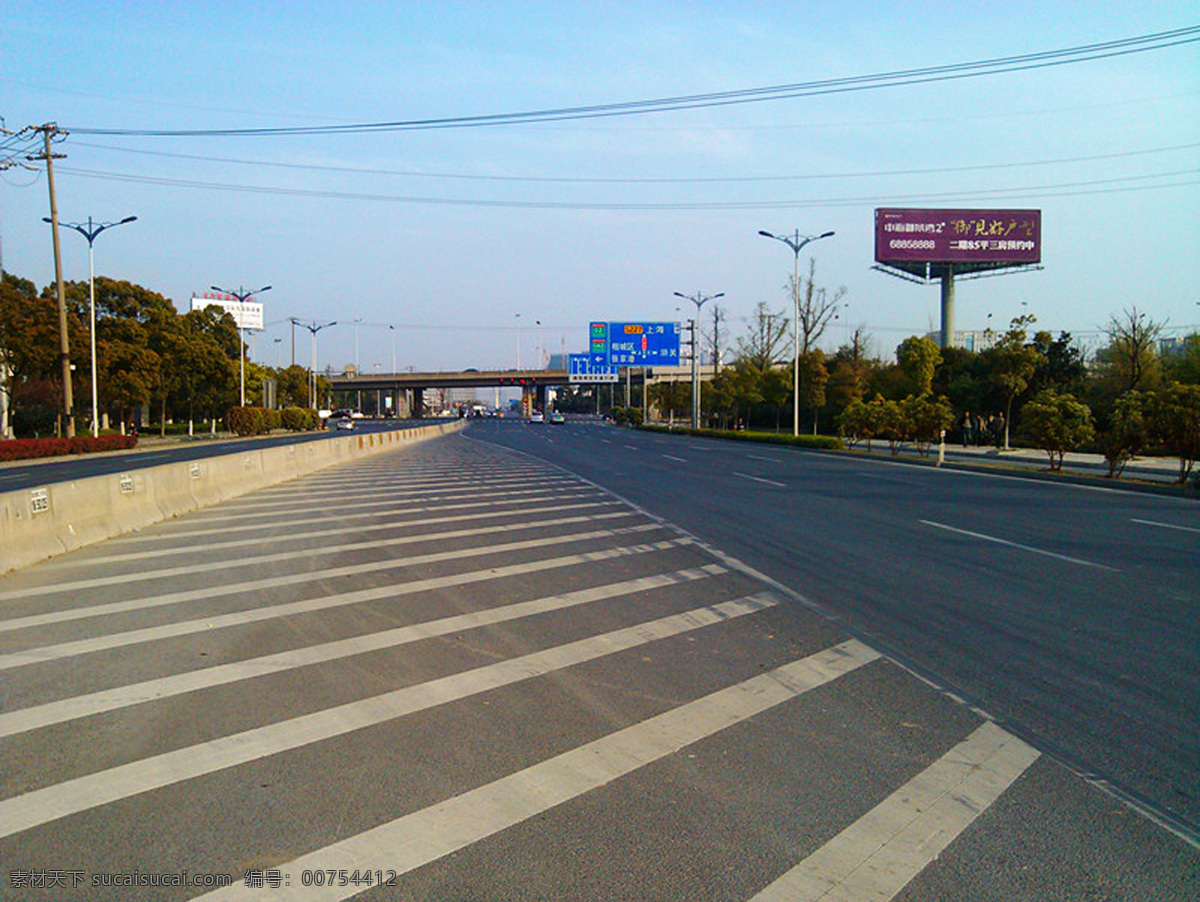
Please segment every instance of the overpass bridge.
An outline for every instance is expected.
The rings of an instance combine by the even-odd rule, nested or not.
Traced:
[[[470,369],[456,372],[420,372],[357,374],[343,374],[324,377],[332,392],[340,393],[357,392],[374,392],[377,398],[389,394],[398,413],[406,413],[411,417],[420,417],[423,410],[425,390],[433,389],[478,388],[521,388],[523,408],[545,409],[547,388],[567,384],[569,380],[567,369],[540,369],[478,370]]]

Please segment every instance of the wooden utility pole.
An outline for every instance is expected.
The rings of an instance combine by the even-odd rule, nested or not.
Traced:
[[[63,410],[67,437],[75,437],[71,364],[70,359],[67,315],[62,268],[58,218],[52,160],[56,157],[51,148],[51,140],[54,135],[67,133],[60,130],[54,122],[33,129],[42,132],[44,143],[44,156],[29,159],[45,159],[51,218],[60,337],[60,354],[63,383]]]

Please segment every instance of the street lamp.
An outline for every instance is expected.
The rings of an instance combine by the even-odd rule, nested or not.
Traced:
[[[814,236],[801,236],[797,229],[792,237],[775,235],[761,229],[758,234],[782,242],[792,249],[794,256],[793,296],[794,304],[794,385],[793,436],[799,436],[799,358],[800,354],[799,337],[799,295],[798,262],[800,250],[810,242],[833,236],[836,232],[830,231]]]
[[[75,230],[86,238],[89,249],[89,314],[92,410],[92,437],[98,437],[99,428],[98,411],[98,391],[95,328],[96,330],[94,279],[94,239],[106,229],[136,221],[137,216],[130,216],[118,222],[96,223],[89,217],[87,224],[62,223],[62,225]],[[43,216],[44,222],[53,223],[52,219]]]
[[[520,358],[520,320],[521,314],[519,313],[515,313],[516,327],[516,369],[519,371],[521,367]]]
[[[240,380],[240,406],[245,408],[245,351],[243,333],[245,313],[243,308],[237,317],[239,333],[239,358]],[[249,292],[242,291],[240,287],[238,292],[232,291],[215,286],[210,286],[213,291],[232,296],[244,305],[251,296],[270,290],[272,286],[268,286]]]
[[[316,396],[316,334],[323,329],[338,324],[334,321],[319,324],[315,321],[309,324],[292,317],[290,321],[294,326],[298,325],[309,330],[311,335],[310,399],[313,409],[317,409]]]
[[[691,428],[698,429],[700,416],[700,387],[698,370],[700,314],[703,304],[708,301],[723,297],[723,292],[708,296],[703,296],[699,292],[694,296],[688,296],[676,291],[673,295],[693,302],[697,309],[697,316],[693,322],[692,335],[692,383]]]

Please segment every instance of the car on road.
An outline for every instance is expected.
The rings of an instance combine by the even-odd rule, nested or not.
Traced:
[[[565,416],[560,412],[555,411],[551,414],[550,421],[551,425],[560,425],[565,424]]]
[[[533,411],[528,421],[532,424],[541,424],[545,422],[545,419],[543,413],[539,411]]]
[[[354,420],[350,416],[346,416],[335,419],[331,418],[331,425],[337,430],[341,431],[343,430],[348,431],[354,429]]]

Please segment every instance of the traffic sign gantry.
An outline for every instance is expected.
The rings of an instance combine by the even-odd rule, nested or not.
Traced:
[[[569,383],[585,383],[614,382],[618,381],[618,368],[605,364],[595,365],[592,354],[570,354],[568,358],[568,367]]]
[[[608,323],[608,363],[613,366],[674,366],[680,363],[680,325],[676,322],[631,322],[631,323]]]

